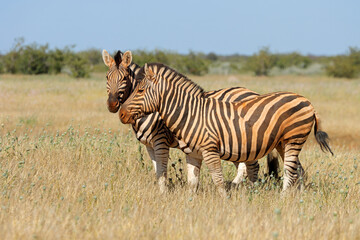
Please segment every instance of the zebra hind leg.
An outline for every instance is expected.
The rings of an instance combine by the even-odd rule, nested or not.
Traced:
[[[304,178],[305,173],[303,168],[302,167],[298,156],[302,148],[303,144],[304,143],[298,143],[294,142],[292,143],[288,143],[285,145],[284,158],[284,175],[283,188],[283,192],[296,183],[299,178],[303,180]]]
[[[247,174],[248,178],[251,182],[252,184],[256,182],[258,179],[259,165],[258,160],[254,160],[254,161],[245,162],[246,166]]]

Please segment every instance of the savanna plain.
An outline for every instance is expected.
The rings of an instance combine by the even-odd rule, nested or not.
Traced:
[[[203,165],[199,191],[195,194],[190,193],[186,186],[185,154],[177,150],[171,150],[168,169],[169,191],[161,195],[155,182],[154,170],[145,148],[136,139],[130,126],[121,124],[117,114],[109,113],[106,107],[106,89],[105,74],[93,74],[89,79],[76,80],[62,75],[25,76],[21,75],[0,75],[0,239],[360,239],[360,79],[347,80],[316,76],[295,76],[255,77],[248,75],[211,75],[191,78],[207,90],[236,86],[243,86],[260,93],[265,93],[283,90],[299,93],[311,101],[322,120],[323,128],[331,138],[330,144],[335,155],[321,152],[312,133],[299,157],[307,175],[303,191],[291,190],[282,198],[280,192],[282,183],[264,174],[266,168],[265,159],[260,160],[260,180],[253,186],[244,181],[237,189],[230,189],[231,198],[221,199],[216,192],[205,165]],[[231,181],[235,175],[235,168],[231,163],[223,162],[223,170],[226,181]]]

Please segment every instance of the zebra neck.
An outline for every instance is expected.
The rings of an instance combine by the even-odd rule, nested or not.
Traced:
[[[162,98],[160,107],[158,111],[161,117],[164,121],[166,125],[174,134],[179,140],[184,138],[182,131],[185,127],[191,125],[196,124],[196,121],[200,121],[203,117],[202,113],[206,99],[201,95],[195,95],[189,92],[186,92],[186,89],[180,91],[171,91],[164,94]]]

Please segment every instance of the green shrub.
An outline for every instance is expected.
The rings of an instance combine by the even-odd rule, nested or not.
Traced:
[[[0,54],[0,74],[4,73],[5,72],[4,65],[4,56]]]
[[[79,52],[78,55],[82,58],[87,60],[90,65],[95,66],[93,65],[103,64],[102,55],[101,50],[94,48],[90,48],[90,49],[83,51]]]
[[[179,70],[179,71],[187,74],[198,75],[198,76],[206,74],[208,71],[208,62],[202,57],[200,55],[193,52],[191,52],[186,56],[179,56],[177,61],[174,65],[175,68]]]
[[[275,55],[276,59],[276,61],[275,65],[281,69],[283,69],[294,66],[306,69],[311,63],[312,62],[310,58],[306,56],[302,56],[302,55],[296,52],[292,52],[294,53],[286,54],[279,54]]]
[[[62,70],[65,65],[66,55],[66,54],[63,50],[57,49],[54,50],[49,52],[48,62],[49,68],[49,73],[56,74],[61,73]]]
[[[71,53],[67,58],[66,66],[67,65],[70,69],[71,73],[71,77],[72,76],[76,78],[81,78],[88,77],[89,75],[89,65],[87,60],[74,53]]]
[[[352,63],[352,62],[350,58],[345,56],[336,56],[338,57],[334,57],[332,63],[327,66],[326,69],[327,75],[335,77],[344,78],[355,78],[356,68]]]
[[[71,49],[74,47],[66,47],[63,49],[50,50],[47,44],[43,45],[39,45],[35,43],[28,45],[24,45],[24,38],[15,39],[15,45],[7,54],[1,57],[0,62],[0,72],[29,74],[41,74],[48,73],[57,74],[61,72],[66,65],[69,68],[73,77],[87,77],[89,74],[89,66],[88,62],[90,61],[101,62],[101,54],[97,54],[94,58],[95,50],[90,50],[84,58],[84,53],[76,53]],[[99,60],[95,60],[95,58],[99,58]]]
[[[262,48],[258,53],[253,55],[254,56],[249,57],[246,63],[245,68],[255,73],[256,76],[263,76],[261,75],[267,76],[269,73],[272,67],[274,67],[276,62],[276,57],[270,53],[269,49],[267,48]]]
[[[326,71],[327,75],[335,77],[344,78],[353,78],[357,76],[360,71],[360,50],[356,48],[351,48],[350,46],[349,51],[350,52],[346,55],[340,55],[332,58],[332,60],[326,67]]]
[[[137,50],[133,52],[133,62],[137,63],[138,65],[143,66],[145,63],[156,62],[165,64],[175,69],[180,72],[185,74],[202,75],[207,73],[209,64],[204,55],[197,53],[191,52],[187,55],[184,55],[169,51],[158,50],[150,51],[141,50]]]
[[[36,44],[32,44],[32,45],[25,46],[20,53],[20,55],[17,63],[18,65],[18,71],[24,74],[41,74],[48,73],[49,71],[49,67],[47,63],[49,57],[47,53],[48,47],[48,45],[46,45],[40,46]]]

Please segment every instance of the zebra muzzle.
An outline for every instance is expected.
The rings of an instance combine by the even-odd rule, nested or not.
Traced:
[[[111,95],[110,95],[107,101],[108,110],[113,113],[115,113],[119,110],[120,106],[120,104],[119,100],[115,97]]]
[[[124,108],[121,108],[119,112],[119,116],[122,123],[125,124],[131,124],[135,123],[135,118],[133,117],[137,114],[134,115],[130,114],[131,113]]]

